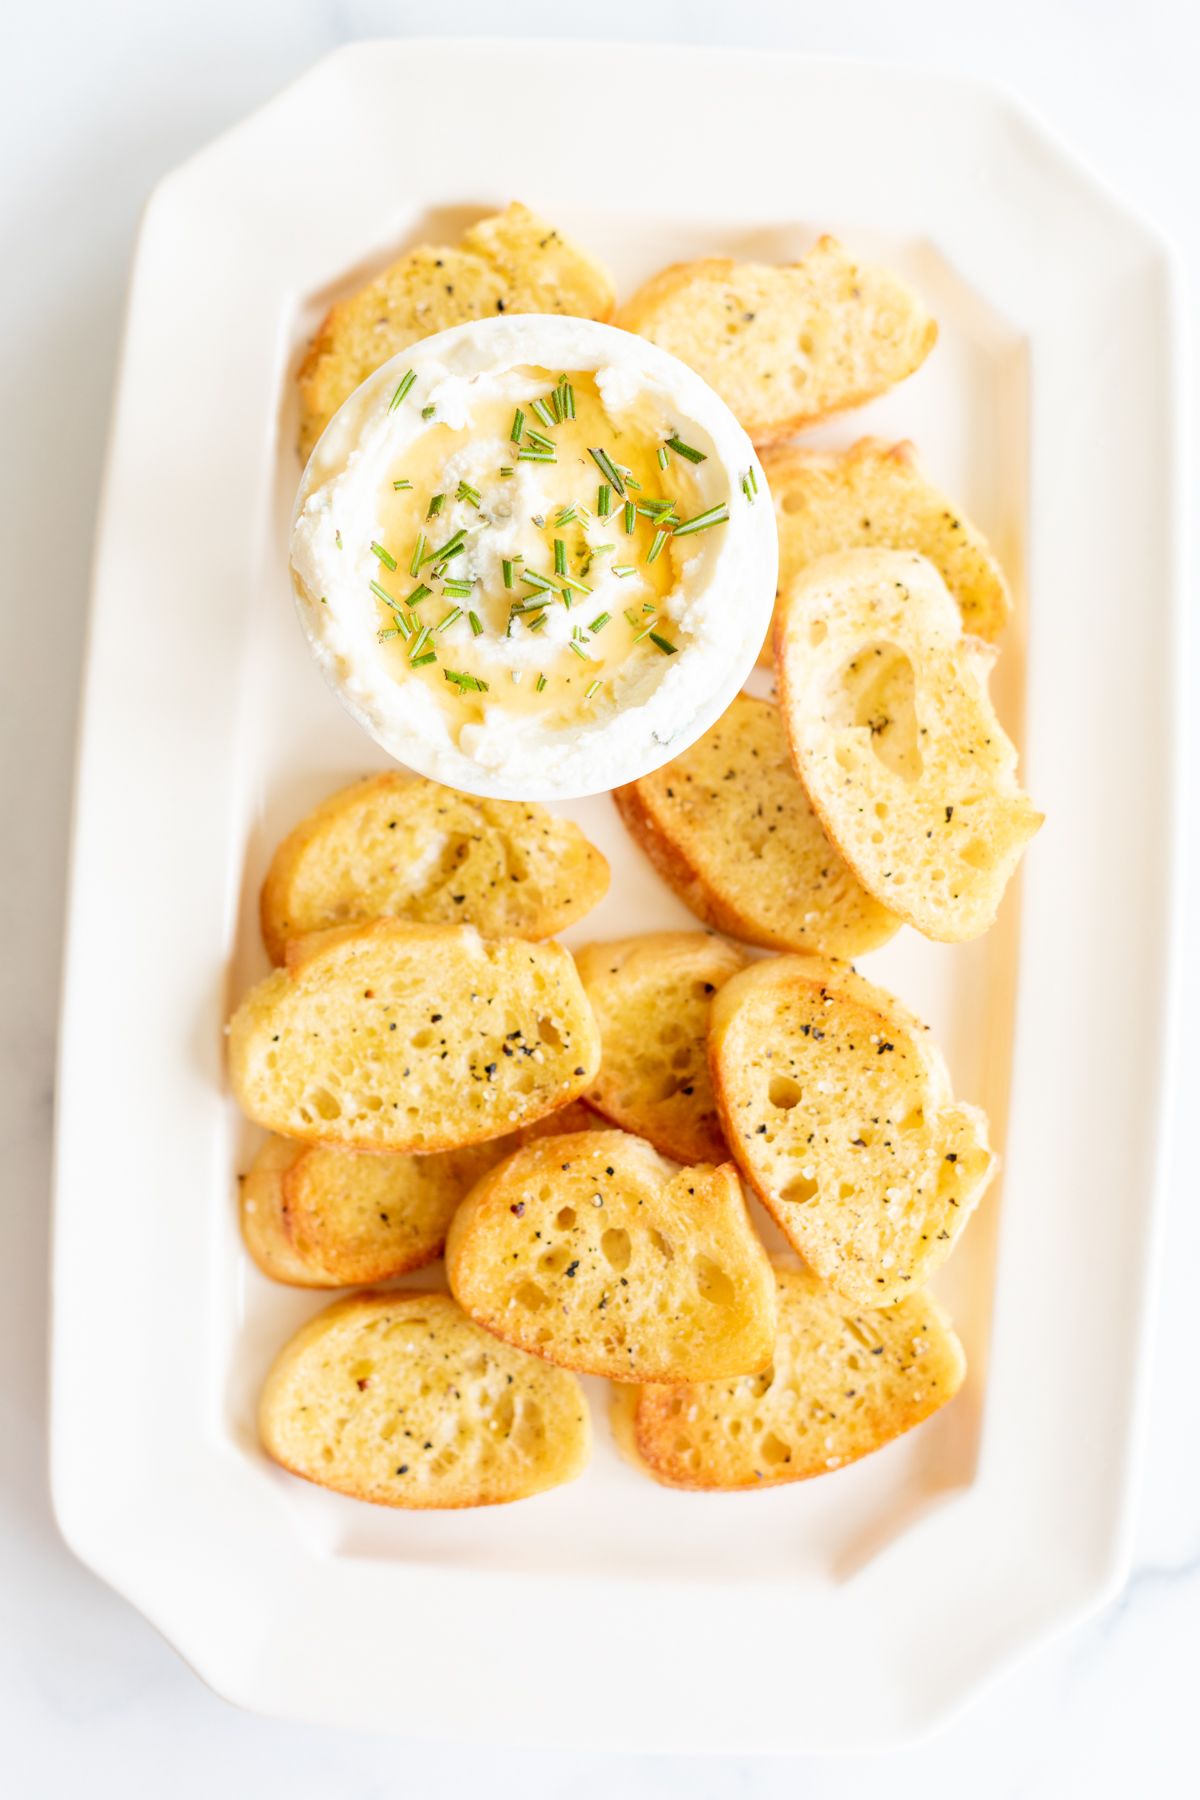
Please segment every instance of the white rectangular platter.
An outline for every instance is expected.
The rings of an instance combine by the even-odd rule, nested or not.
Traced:
[[[99,539],[81,742],[61,1069],[54,1275],[53,1481],[59,1523],[78,1555],[142,1609],[218,1692],[270,1714],[449,1737],[653,1749],[778,1750],[889,1743],[930,1727],[1017,1653],[1111,1594],[1124,1570],[1158,1200],[1174,904],[1174,683],[1181,479],[1172,398],[1175,291],[1165,250],[1010,104],[974,86],[791,57],[605,46],[394,42],[347,48],[163,182],[149,206],[138,253]],[[787,261],[826,227],[907,273],[941,320],[939,348],[915,379],[816,437],[840,445],[867,431],[915,439],[931,472],[984,527],[1009,571],[1019,602],[993,687],[1047,824],[989,937],[954,950],[904,933],[863,966],[931,1020],[961,1093],[989,1109],[1005,1169],[940,1283],[971,1361],[967,1391],[932,1424],[864,1463],[822,1481],[750,1496],[690,1496],[658,1489],[616,1456],[595,1383],[596,1457],[580,1483],[514,1507],[423,1517],[360,1506],[284,1476],[257,1449],[255,1395],[274,1352],[321,1298],[270,1286],[246,1259],[236,1230],[236,1176],[255,1144],[227,1096],[221,1028],[233,1001],[266,967],[254,924],[257,889],[273,844],[310,804],[383,760],[326,691],[294,623],[285,538],[297,470],[292,373],[322,308],[410,242],[442,240],[517,196],[608,259],[623,294],[663,263],[708,253]],[[687,923],[602,798],[569,807],[613,863],[612,892],[567,942]]]

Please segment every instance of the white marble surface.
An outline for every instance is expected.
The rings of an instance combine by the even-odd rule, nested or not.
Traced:
[[[0,812],[3,1003],[0,1007],[0,1128],[4,1173],[0,1252],[0,1789],[22,1799],[170,1791],[176,1799],[283,1788],[292,1796],[458,1795],[485,1785],[493,1795],[658,1795],[842,1797],[887,1785],[893,1796],[969,1790],[975,1797],[1186,1792],[1197,1778],[1193,1717],[1200,1656],[1200,1436],[1195,1402],[1193,1292],[1200,1252],[1200,1218],[1181,1128],[1200,1074],[1194,1043],[1182,1046],[1179,1134],[1134,1576],[1119,1602],[999,1683],[935,1741],[885,1758],[707,1761],[471,1753],[278,1725],[236,1713],[205,1691],[140,1616],[76,1564],[59,1542],[48,1511],[45,1474],[44,1298],[55,1019],[75,709],[92,530],[130,248],[139,210],[155,178],[341,40],[393,33],[599,35],[802,48],[957,69],[998,79],[1041,109],[1131,202],[1174,235],[1200,283],[1200,215],[1194,194],[1200,135],[1193,90],[1200,20],[1190,0],[1012,0],[1001,10],[950,0],[880,0],[645,3],[632,15],[544,0],[510,0],[501,25],[489,0],[460,0],[439,19],[427,7],[346,0],[210,0],[202,6],[96,0],[9,10],[0,69],[0,210],[6,254],[0,306],[5,433],[0,502]],[[1183,1020],[1200,1012],[1200,952],[1181,971]],[[1191,908],[1200,903],[1200,830],[1190,813]]]

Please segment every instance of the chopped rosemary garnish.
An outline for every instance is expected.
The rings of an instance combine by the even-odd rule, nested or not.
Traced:
[[[431,595],[432,591],[425,583],[419,583],[417,587],[412,590],[406,598],[405,604],[411,608],[415,607]]]
[[[584,696],[585,700],[591,700],[600,689],[601,683],[598,678],[593,680],[585,691]]]
[[[660,555],[669,535],[666,531],[660,529],[656,531],[652,545],[646,556],[646,563],[653,563]]]
[[[565,540],[556,537],[553,542],[554,564],[556,575],[566,575],[566,549]]]
[[[511,589],[514,585],[514,573],[513,562],[508,559],[503,559],[502,564],[503,584],[506,589]]]
[[[512,614],[518,616],[525,614],[530,614],[544,610],[549,602],[543,593],[527,597],[518,602],[513,603],[511,610]]]
[[[612,573],[619,578],[626,578],[636,573],[636,567],[633,565],[620,565],[614,564],[612,567]]]
[[[640,615],[634,612],[632,608],[625,608],[623,615],[632,628],[640,625],[641,621]]]
[[[410,667],[417,668],[432,663],[436,663],[437,659],[437,655],[435,650],[429,650],[422,655],[415,657],[410,657]]]
[[[591,633],[596,634],[602,630],[611,619],[611,614],[607,612],[602,612],[589,624],[588,629]]]
[[[370,547],[371,551],[385,567],[392,571],[396,570],[397,566],[396,559],[381,545],[371,540]]]
[[[416,577],[425,559],[425,552],[427,540],[423,532],[418,535],[410,561],[409,571],[412,576]]]
[[[455,606],[447,612],[434,629],[441,633],[463,616],[463,609],[459,606]]]
[[[591,660],[586,650],[581,643],[574,639],[568,641],[568,648],[582,660]]]
[[[525,419],[525,415],[522,409],[518,407],[515,410],[510,435],[510,441],[516,444],[521,444]]]
[[[394,491],[410,491],[412,488],[412,481],[405,479],[395,479],[392,484]]]
[[[620,474],[605,450],[600,447],[589,447],[588,453],[599,469],[606,482],[623,498],[625,494],[625,486]]]
[[[574,504],[568,504],[560,508],[555,520],[556,526],[560,527],[576,520],[577,516],[577,510]]]
[[[555,591],[557,585],[547,577],[538,573],[526,570],[522,572],[521,581],[542,591]]]
[[[479,678],[468,672],[443,669],[444,678],[459,687],[460,691],[466,690],[487,692],[489,685],[486,680]]]
[[[514,669],[509,671],[511,679],[514,685],[519,685],[522,679],[523,671],[518,669]]]
[[[669,448],[693,464],[698,464],[707,459],[706,454],[685,443],[673,434],[667,441]]]
[[[664,654],[669,656],[676,653],[677,647],[666,638],[656,631],[650,631],[650,639],[660,650]]]
[[[562,587],[567,590],[573,590],[586,595],[594,590],[586,584],[563,573],[560,578]],[[564,600],[568,597],[564,593]],[[567,599],[567,605],[571,604]]]
[[[596,513],[600,518],[609,516],[612,492],[611,484],[605,482],[600,485],[597,491]]]
[[[371,581],[369,585],[371,592],[391,609],[396,610],[400,603],[393,599],[379,583]]]
[[[416,372],[410,368],[404,375],[396,388],[389,406],[389,412],[394,411],[407,396],[416,380]]]
[[[659,445],[657,452],[657,458],[660,469],[667,470],[669,463],[669,458],[668,451],[665,445]]]
[[[556,395],[563,419],[574,419],[576,415],[573,385],[564,376],[560,380],[559,388]]]
[[[757,494],[757,483],[753,467],[749,467],[742,478],[741,484],[742,490],[748,502],[753,503]]]
[[[454,580],[446,579],[443,584],[443,592],[446,597],[461,598],[469,596],[475,583],[473,579]]]
[[[548,428],[552,428],[557,421],[545,401],[540,398],[531,401],[531,409],[542,423]]]
[[[445,501],[445,494],[440,492],[434,494],[431,498],[426,516],[427,520],[433,519],[440,513]]]
[[[427,562],[443,562],[458,554],[465,549],[466,528],[460,528],[453,536],[442,545],[427,553],[423,560]]]
[[[515,471],[513,465],[502,465],[499,469],[498,473],[500,479],[509,479],[513,478]]]
[[[530,632],[534,632],[540,629],[545,625],[546,619],[546,614],[544,610],[540,613],[527,621],[527,628]]]
[[[423,625],[420,629],[410,651],[410,661],[421,654],[431,635],[431,628],[427,625]]]
[[[433,405],[428,405],[421,410],[421,419],[426,422],[436,416],[436,407]]]
[[[479,491],[465,480],[460,480],[455,496],[457,500],[465,501],[477,508],[479,507],[481,497]]]
[[[540,693],[547,686],[547,679],[543,673],[539,673],[537,681],[535,685],[535,690]]]
[[[518,453],[518,461],[536,462],[553,464],[557,460],[555,452],[546,450],[522,448]]]
[[[623,510],[623,524],[626,534],[632,534],[636,527],[637,509],[633,501],[626,501]]]
[[[674,535],[678,538],[728,521],[729,515],[727,503],[722,502],[697,515],[681,524],[676,525]]]
[[[468,612],[468,620],[473,636],[478,637],[483,633],[484,627],[478,615],[472,610]]]
[[[542,433],[538,432],[530,427],[526,434],[529,445],[534,448],[554,451],[556,447],[554,440]]]
[[[622,473],[626,486],[635,491],[641,491],[642,484],[633,475],[631,471],[623,468]]]

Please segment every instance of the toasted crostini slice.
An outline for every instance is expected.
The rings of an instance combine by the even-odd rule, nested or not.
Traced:
[[[978,1107],[955,1102],[945,1064],[927,1029],[891,995],[845,965],[801,956],[756,962],[727,983],[714,1000],[708,1043],[714,1086],[728,1142],[751,1186],[812,1270],[846,1300],[861,1306],[890,1305],[924,1283],[949,1255],[995,1170],[985,1115]]]
[[[858,1312],[806,1270],[777,1265],[778,1333],[772,1365],[760,1374],[675,1386],[648,1386],[628,1391],[636,1397],[620,1424],[639,1461],[663,1485],[689,1490],[755,1490],[826,1474],[872,1453],[926,1419],[955,1397],[966,1374],[962,1347],[935,1300],[919,1291],[886,1308]]]
[[[931,939],[960,942],[988,930],[1022,852],[1043,821],[1017,780],[1017,752],[999,723],[986,687],[994,652],[979,639],[964,635],[959,610],[932,562],[908,551],[858,550],[820,558],[781,592],[775,647],[781,709],[795,765],[822,824],[861,884],[885,906]]]
[[[447,1240],[446,1265],[451,1288],[469,1314],[490,1331],[559,1365],[624,1381],[677,1381],[758,1369],[768,1362],[774,1338],[774,1288],[767,1256],[751,1227],[734,1165],[675,1168],[644,1141],[617,1130],[546,1139],[522,1149],[481,1179],[457,1211]]]
[[[661,876],[700,920],[740,941],[765,948],[853,957],[885,943],[899,928],[900,921],[864,890],[829,840],[796,773],[777,706],[742,693],[712,728],[672,762],[613,793],[622,820]]]
[[[668,267],[653,277],[621,308],[617,323],[652,340],[694,368],[720,394],[756,443],[766,444],[839,411],[865,403],[913,373],[933,348],[938,328],[918,296],[889,270],[857,260],[832,236],[823,236],[799,263],[781,266],[744,263],[715,258]]]
[[[367,925],[319,933],[289,943],[287,964],[258,984],[239,1006],[229,1026],[229,1067],[234,1094],[249,1118],[279,1134],[340,1149],[424,1152],[462,1148],[523,1127],[567,1104],[588,1089],[600,1065],[599,1034],[572,959],[562,947],[510,938],[483,939],[472,927],[421,926],[383,918]]]
[[[259,1436],[268,1455],[293,1474],[355,1498],[399,1508],[458,1508],[518,1501],[577,1478],[589,1458],[591,1426],[582,1390],[576,1378],[504,1343],[472,1324],[449,1294],[399,1291],[355,1295],[336,1303],[311,1320],[281,1351],[268,1375],[259,1406]]]

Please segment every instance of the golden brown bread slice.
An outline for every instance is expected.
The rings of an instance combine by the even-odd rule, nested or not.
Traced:
[[[301,821],[277,848],[262,890],[260,910],[264,942],[273,961],[280,964],[289,937],[389,914],[426,924],[472,924],[488,935],[510,934],[537,939],[553,936],[586,914],[603,896],[610,880],[607,862],[572,821],[535,804],[476,798],[424,779],[386,771],[334,794]]]
[[[1002,569],[975,525],[924,475],[911,442],[889,443],[865,437],[843,452],[826,452],[785,444],[765,451],[762,460],[775,510],[779,542],[779,589],[786,589],[800,572],[820,556],[852,548],[873,547],[913,550],[929,558],[942,576],[961,611],[964,631],[993,642],[1001,635],[1011,612],[1011,597]],[[772,648],[769,637],[759,661],[770,663]]]
[[[938,329],[919,298],[897,277],[882,267],[858,262],[832,236],[823,236],[800,262],[779,267],[714,258],[668,267],[650,279],[621,309],[616,323],[653,341],[693,367],[720,394],[756,443],[766,444],[831,414],[869,401],[915,371],[932,349]]]
[[[727,983],[714,1000],[708,1041],[713,1081],[728,1141],[751,1185],[811,1269],[854,1305],[887,1306],[923,1284],[947,1258],[994,1171],[985,1114],[974,1106],[955,1103],[946,1066],[926,1027],[892,996],[845,965],[801,956],[756,962]]]
[[[268,1137],[241,1183],[241,1220],[244,1242],[263,1273],[280,1282],[305,1287],[336,1287],[378,1282],[423,1266],[441,1253],[452,1212],[476,1178],[523,1143],[537,1136],[599,1128],[597,1118],[580,1102],[573,1102],[517,1133],[466,1149],[418,1156],[327,1149],[277,1137]]]
[[[229,1026],[229,1066],[234,1095],[250,1118],[281,1135],[336,1148],[423,1152],[461,1148],[530,1124],[583,1093],[599,1067],[600,1039],[572,959],[562,947],[510,938],[483,939],[472,927],[424,926],[383,919],[291,941],[285,968],[273,972],[244,999]]]
[[[676,1169],[643,1141],[617,1130],[544,1139],[517,1152],[478,1182],[454,1216],[445,1250],[449,1286],[472,1318],[499,1336],[560,1365],[622,1381],[677,1381],[762,1368],[770,1357],[774,1336],[774,1287],[766,1254],[752,1230],[733,1164]]]
[[[259,1406],[259,1433],[266,1452],[285,1469],[320,1485],[362,1500],[402,1508],[457,1508],[515,1501],[575,1479],[590,1453],[590,1423],[582,1390],[574,1377],[512,1348],[473,1325],[450,1296],[441,1292],[361,1293],[336,1303],[311,1320],[281,1352],[268,1375]]]
[[[636,1389],[631,1429],[639,1460],[658,1482],[681,1489],[737,1491],[808,1479],[838,1469],[878,1449],[924,1420],[956,1396],[966,1371],[960,1343],[933,1298],[918,1291],[891,1307],[858,1312],[804,1270],[777,1265],[778,1335],[772,1366],[760,1374],[679,1386],[649,1386]]]
[[[301,400],[300,452],[306,459],[333,413],[367,376],[408,345],[456,324],[502,313],[561,313],[606,320],[615,302],[611,277],[600,263],[520,203],[513,202],[504,212],[481,220],[465,233],[458,248],[420,245],[404,254],[361,290],[333,306],[315,336],[298,375]]]
[[[720,1162],[728,1159],[711,1085],[705,1048],[712,996],[748,959],[739,949],[704,932],[665,932],[591,945],[576,954],[576,964],[599,1028],[603,1047],[600,1072],[586,1097],[589,1104],[614,1124],[651,1142],[658,1151],[682,1163]]]
[[[453,1211],[472,1183],[512,1145],[507,1139],[459,1150],[420,1156],[331,1150],[273,1136],[264,1144],[242,1183],[241,1212],[244,1238],[259,1267],[274,1279],[304,1287],[333,1287],[378,1282],[426,1265],[440,1254]]]
[[[993,650],[963,633],[960,613],[932,562],[910,552],[860,549],[820,558],[781,591],[775,650],[782,714],[797,770],[826,831],[862,885],[884,905],[931,938],[952,942],[979,936],[991,926],[1007,883],[1042,819],[1018,783],[1016,750],[1001,728],[986,689]]]
[[[886,942],[899,928],[899,921],[862,888],[829,840],[793,767],[778,707],[741,693],[712,728],[672,762],[613,794],[624,823],[659,873],[699,919],[741,941],[766,948],[852,957]]]

